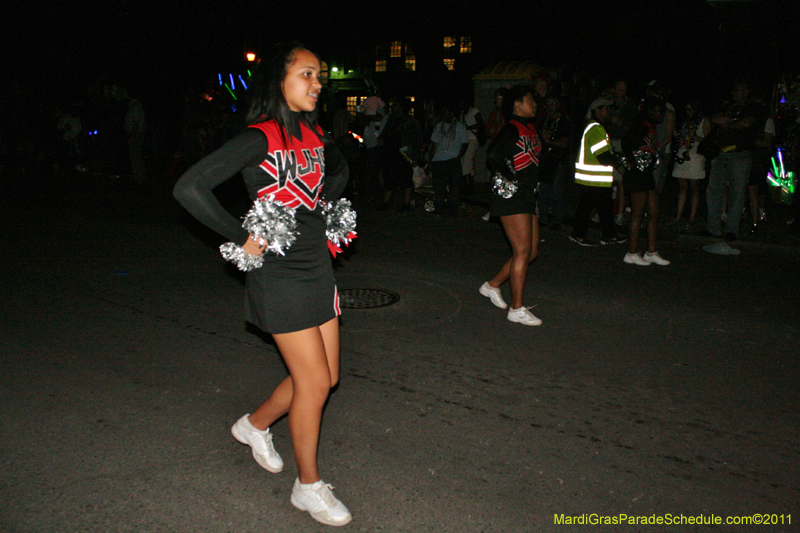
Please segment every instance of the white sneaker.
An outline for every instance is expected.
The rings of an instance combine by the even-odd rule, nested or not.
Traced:
[[[237,441],[250,446],[252,450],[253,457],[260,466],[273,473],[277,473],[281,472],[284,466],[284,462],[274,447],[272,441],[272,436],[268,429],[264,431],[256,430],[248,420],[249,414],[246,414],[235,423],[231,429],[232,434]]]
[[[311,485],[301,484],[299,478],[295,481],[291,496],[291,503],[298,509],[307,512],[316,520],[324,524],[334,526],[343,526],[351,521],[352,515],[345,505],[330,492],[335,488],[321,480]]]
[[[651,263],[643,259],[641,255],[638,252],[633,254],[627,252],[624,258],[624,262],[628,264],[633,264],[641,266],[649,266]]]
[[[666,266],[670,264],[670,261],[666,260],[661,257],[657,251],[652,253],[646,252],[643,257],[644,261],[650,263],[654,263],[662,266]]]
[[[479,289],[480,294],[489,298],[493,304],[499,308],[504,309],[508,307],[502,296],[500,289],[492,287],[486,281]]]
[[[509,309],[507,316],[509,321],[519,323],[530,326],[537,326],[542,324],[542,321],[531,313],[528,307],[522,307],[517,309]]]

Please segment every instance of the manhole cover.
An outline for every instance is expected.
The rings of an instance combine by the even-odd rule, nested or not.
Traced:
[[[368,309],[388,306],[396,303],[400,299],[400,295],[392,291],[381,289],[358,288],[339,290],[340,307],[347,309]]]

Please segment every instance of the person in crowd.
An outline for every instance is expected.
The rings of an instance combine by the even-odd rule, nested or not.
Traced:
[[[769,116],[764,115],[762,125],[752,148],[752,163],[748,186],[749,209],[751,220],[750,233],[755,235],[759,222],[765,220],[766,177],[771,166],[770,161],[772,154],[772,145],[776,130],[774,120]]]
[[[351,128],[356,129],[358,120],[348,111],[346,98],[340,96],[336,103],[336,109],[333,115],[332,135],[335,142],[347,162],[350,174],[348,190],[344,193],[348,195],[363,193],[365,188],[363,182],[363,165],[360,142],[351,134]]]
[[[474,171],[475,155],[480,145],[485,142],[484,123],[480,111],[474,106],[467,105],[463,107],[460,120],[466,128],[468,140],[468,146],[466,151],[461,160],[462,170],[462,179],[465,192],[471,192],[474,187],[475,169]]]
[[[62,111],[57,112],[57,128],[59,133],[64,141],[66,154],[74,169],[82,173],[88,172],[84,163],[85,151],[83,141],[83,129],[81,119],[78,113],[72,110]]]
[[[332,123],[332,130],[331,132],[335,141],[339,143],[343,137],[353,137],[349,132],[351,127],[357,118],[349,112],[347,108],[346,98],[339,96],[336,101],[336,108],[333,114]]]
[[[544,105],[544,100],[549,96],[549,77],[546,73],[542,73],[535,78],[532,82],[533,94],[534,100],[537,104],[537,108]],[[536,122],[540,122],[543,118],[539,117]],[[546,116],[546,112],[538,114]]]
[[[418,121],[408,115],[412,103],[406,99],[396,99],[390,103],[390,114],[386,125],[382,132],[384,153],[383,163],[384,191],[383,201],[378,210],[388,210],[394,190],[401,190],[403,195],[403,202],[402,211],[410,211],[414,185],[412,180],[414,167],[418,164],[420,158],[423,140],[421,127]]]
[[[540,139],[543,147],[539,169],[539,196],[538,201],[540,225],[547,224],[550,229],[556,231],[560,230],[563,223],[565,207],[565,191],[568,167],[570,125],[559,99],[553,96],[545,98],[545,107],[547,111],[547,118],[542,124]]]
[[[621,175],[625,172],[624,166],[611,154],[611,143],[603,125],[610,119],[612,101],[602,98],[597,98],[589,106],[590,118],[582,136],[575,166],[575,179],[580,195],[575,214],[575,221],[570,240],[581,246],[596,246],[597,244],[587,239],[588,226],[592,209],[596,209],[599,216],[602,232],[601,244],[615,244],[625,242],[624,238],[618,238],[614,218],[612,193],[613,173],[616,169]]]
[[[677,141],[676,160],[673,170],[673,176],[678,180],[679,188],[678,203],[676,217],[672,224],[677,224],[681,222],[687,201],[687,197],[690,193],[690,204],[688,225],[694,224],[699,204],[700,194],[700,184],[706,175],[706,157],[698,153],[699,144],[709,132],[711,128],[710,120],[702,114],[698,100],[693,100],[685,105],[685,116],[680,128]]]
[[[144,156],[144,145],[146,126],[146,122],[143,105],[139,100],[126,94],[127,108],[124,120],[124,129],[127,135],[128,148],[133,180],[141,185],[147,178]]]
[[[383,195],[383,188],[381,184],[381,164],[384,153],[382,143],[381,134],[388,120],[387,116],[383,114],[384,106],[377,105],[365,105],[364,112],[367,122],[363,132],[364,158],[364,198],[369,202],[379,201]]]
[[[719,112],[712,117],[711,122],[713,126],[712,134],[720,152],[711,160],[711,169],[706,194],[708,212],[707,227],[703,235],[718,237],[723,236],[721,225],[726,185],[729,185],[729,208],[724,223],[724,238],[728,241],[735,241],[738,237],[739,226],[752,164],[752,149],[763,125],[761,118],[763,114],[762,106],[750,99],[750,87],[748,82],[737,82],[733,87],[731,100],[723,104]]]
[[[653,170],[658,164],[658,153],[659,145],[656,125],[664,119],[665,107],[661,100],[649,97],[644,103],[637,119],[622,143],[623,153],[627,163],[624,175],[624,186],[631,198],[631,217],[629,233],[629,249],[624,258],[624,263],[645,266],[656,264],[666,267],[670,262],[662,258],[656,248],[656,243],[659,215],[659,198]],[[647,213],[647,252],[642,256],[638,250],[638,240],[645,213]]]
[[[628,97],[628,86],[626,80],[622,78],[616,78],[609,89],[608,97],[612,100],[609,119],[604,125],[612,145],[612,152],[621,152],[621,141],[627,134],[637,115],[638,105],[634,100]],[[617,207],[615,222],[619,227],[623,225],[626,208],[626,194],[623,183],[622,174],[614,170],[614,185],[616,189]]]
[[[232,427],[232,434],[238,441],[251,447],[256,463],[270,472],[279,473],[285,465],[274,446],[270,426],[287,414],[298,474],[291,492],[291,503],[322,523],[339,527],[351,521],[351,512],[332,494],[332,486],[322,481],[317,463],[321,418],[326,399],[339,380],[339,303],[327,244],[325,215],[321,212],[320,197],[334,201],[346,187],[347,165],[333,142],[317,124],[316,111],[321,89],[319,58],[297,42],[276,44],[254,72],[254,88],[248,118],[249,128],[189,169],[177,182],[173,194],[186,209],[201,222],[242,247],[245,253],[255,256],[263,255],[268,244],[247,233],[239,220],[222,207],[211,190],[241,171],[251,200],[271,195],[277,200],[296,209],[299,236],[285,254],[264,256],[264,266],[246,273],[246,319],[272,336],[289,372],[267,401],[250,414],[243,415]]]
[[[529,265],[538,256],[539,230],[536,201],[537,174],[541,147],[539,137],[533,123],[537,109],[531,86],[517,85],[508,90],[503,102],[503,113],[509,120],[492,142],[487,153],[487,164],[491,172],[499,172],[508,179],[516,182],[518,189],[509,199],[496,194],[492,195],[490,207],[492,214],[499,217],[512,248],[512,258],[507,261],[492,279],[484,283],[479,289],[480,294],[489,298],[495,306],[504,309],[509,308],[501,295],[500,286],[510,280],[512,304],[508,310],[507,317],[509,321],[530,326],[539,326],[543,322],[530,312],[529,308],[523,305],[524,291]]]
[[[659,141],[658,148],[659,164],[653,169],[657,192],[660,194],[666,183],[666,177],[671,166],[672,162],[672,143],[676,122],[676,115],[674,106],[668,101],[669,91],[666,87],[654,80],[648,87],[646,91],[646,98],[657,99],[663,101],[665,108],[665,112],[663,120],[656,127]]]
[[[506,88],[500,88],[495,91],[494,98],[494,108],[487,118],[485,129],[487,139],[491,141],[505,124],[506,122],[501,109],[504,95],[507,90]]]
[[[434,212],[438,214],[447,213],[454,216],[458,214],[460,202],[461,160],[467,150],[469,141],[464,124],[458,120],[451,105],[446,104],[441,109],[442,117],[440,122],[436,124],[431,135],[429,152],[434,190]]]

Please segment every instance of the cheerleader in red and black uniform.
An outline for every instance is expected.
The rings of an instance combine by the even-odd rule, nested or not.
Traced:
[[[491,214],[500,217],[503,227],[512,247],[512,258],[507,261],[496,275],[480,287],[479,292],[490,299],[494,305],[503,309],[508,308],[498,287],[510,279],[512,303],[507,315],[508,320],[526,325],[535,326],[543,323],[523,305],[523,295],[529,264],[538,256],[539,226],[536,203],[536,193],[539,157],[541,146],[539,138],[533,123],[537,107],[532,95],[532,87],[519,85],[511,88],[504,96],[502,104],[503,115],[510,118],[491,143],[487,152],[487,166],[491,172],[499,172],[508,178],[516,181],[519,190],[508,199],[496,194],[492,195],[490,207]]]
[[[321,195],[327,200],[336,200],[344,189],[348,177],[347,163],[317,123],[316,108],[321,91],[319,58],[297,42],[276,45],[258,67],[248,117],[249,128],[187,171],[177,183],[173,192],[181,204],[201,222],[243,248],[248,254],[263,255],[268,243],[259,244],[218,201],[211,190],[241,171],[251,200],[270,195],[296,212],[298,237],[284,255],[265,255],[263,266],[247,273],[245,305],[247,320],[272,335],[290,374],[280,383],[266,402],[251,413],[243,416],[231,427],[234,438],[250,446],[257,464],[274,474],[283,470],[283,462],[273,444],[269,427],[286,414],[299,475],[292,490],[291,503],[324,524],[339,526],[351,521],[350,511],[331,492],[332,487],[322,481],[318,470],[317,456],[322,410],[331,389],[339,379],[339,304],[326,238],[326,222],[320,206]]]
[[[656,240],[659,216],[659,198],[653,173],[657,160],[658,135],[655,126],[664,119],[665,107],[660,100],[648,99],[644,103],[635,123],[630,129],[628,134],[622,141],[622,151],[627,161],[626,170],[623,176],[624,190],[630,195],[631,205],[631,217],[629,233],[629,250],[624,259],[624,263],[646,266],[653,264],[668,266],[670,262],[662,258],[656,249]],[[647,225],[648,245],[647,252],[643,255],[638,252],[638,239],[645,212],[647,212]]]

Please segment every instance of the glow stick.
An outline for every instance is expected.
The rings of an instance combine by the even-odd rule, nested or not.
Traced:
[[[245,90],[248,90],[248,88],[241,75],[238,75],[238,77]]]
[[[776,180],[772,173],[768,171],[767,176],[767,181],[771,183],[775,186],[776,186],[780,187],[781,185],[780,181]]]
[[[238,100],[234,93],[228,85],[226,82],[224,85],[229,92],[233,98],[234,100]]]
[[[231,89],[235,90],[235,86],[234,79],[232,73],[230,73],[229,76],[231,84]]]

